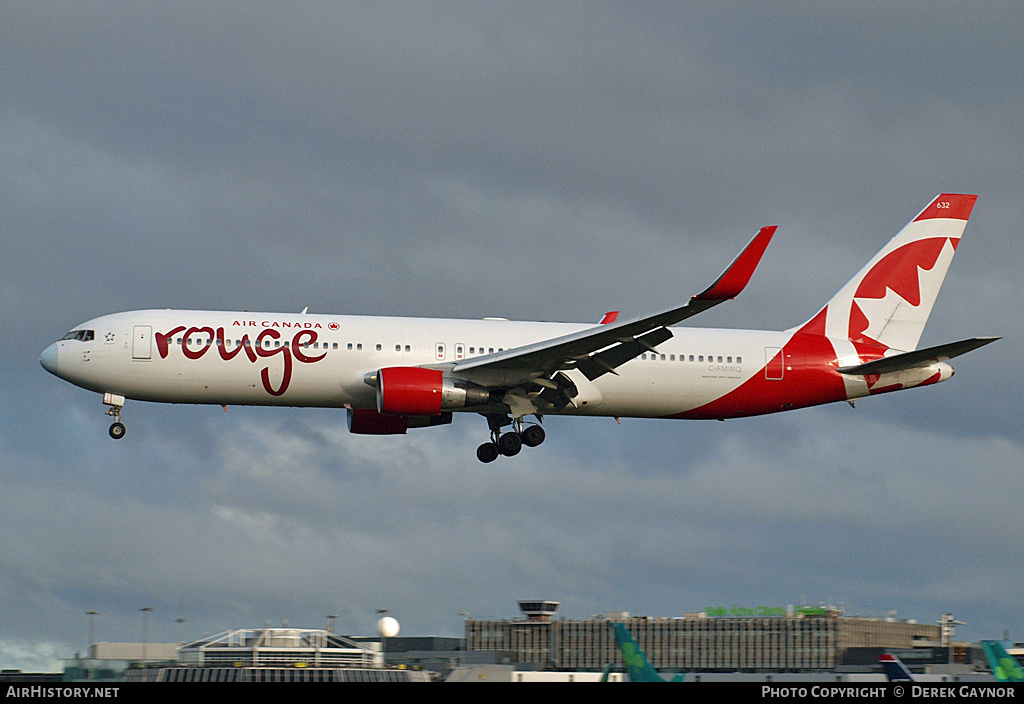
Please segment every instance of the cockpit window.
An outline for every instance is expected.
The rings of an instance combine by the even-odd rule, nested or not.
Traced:
[[[84,342],[93,341],[94,339],[94,330],[74,330],[66,334],[61,340],[76,340]]]

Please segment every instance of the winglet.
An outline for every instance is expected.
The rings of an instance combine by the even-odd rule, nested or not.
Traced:
[[[601,325],[614,323],[617,319],[620,311],[608,311],[604,316],[599,323]]]
[[[769,226],[761,229],[758,233],[725,271],[709,288],[693,297],[694,300],[717,301],[735,298],[746,286],[773,236],[778,226]]]

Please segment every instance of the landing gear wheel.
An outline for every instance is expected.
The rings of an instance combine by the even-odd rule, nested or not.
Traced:
[[[478,460],[484,463],[492,462],[497,459],[499,452],[498,445],[492,442],[488,442],[479,446],[477,450],[477,456]]]
[[[541,444],[544,440],[546,436],[545,431],[538,425],[531,425],[524,429],[521,434],[522,443],[529,447],[535,447]]]
[[[103,398],[103,403],[107,406],[106,415],[113,418],[114,422],[109,428],[109,434],[111,438],[118,440],[124,437],[126,431],[125,427],[121,422],[121,412],[125,400],[123,396],[111,393],[104,393]]]
[[[510,432],[500,436],[498,440],[497,447],[501,454],[510,457],[516,455],[521,451],[523,442],[521,437],[518,433]]]

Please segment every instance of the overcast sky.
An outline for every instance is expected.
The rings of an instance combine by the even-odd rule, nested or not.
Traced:
[[[141,606],[150,606],[149,639],[173,641],[264,624],[319,628],[334,613],[341,633],[371,634],[377,608],[390,608],[406,635],[462,635],[462,617],[514,617],[516,599],[557,599],[566,618],[617,610],[658,617],[730,605],[842,604],[848,613],[936,621],[945,610],[964,622],[959,637],[1024,639],[1024,544],[1021,343],[1024,80],[1019,3],[859,2],[842,3],[216,3],[0,2],[0,360],[5,371],[0,410],[0,666],[48,670],[87,646],[86,610],[96,610],[98,641],[141,641]],[[548,418],[544,447],[484,466],[474,458],[487,426],[478,415],[400,437],[351,437],[337,411],[127,404],[127,439],[112,442],[100,398],[44,372],[38,353],[76,324],[105,313],[150,307],[590,321],[613,309],[631,317],[674,305],[707,286],[761,225],[780,228],[745,294],[690,321],[699,326],[784,329],[807,319],[937,192],[977,192],[978,201],[921,345],[995,334],[1004,340],[957,360],[954,380],[914,391],[757,419],[710,422]]]

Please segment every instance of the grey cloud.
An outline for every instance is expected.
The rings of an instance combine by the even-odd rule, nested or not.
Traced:
[[[1022,91],[1015,9],[838,4],[578,5],[301,4],[124,6],[32,3],[4,7],[0,24],[0,315],[8,335],[0,353],[7,375],[0,410],[0,490],[11,506],[0,518],[3,663],[36,663],[85,640],[84,610],[99,607],[106,640],[133,639],[143,601],[158,605],[152,632],[169,638],[284,619],[315,627],[327,612],[340,614],[353,631],[370,632],[375,607],[399,610],[404,632],[458,632],[458,611],[507,617],[517,597],[556,597],[571,617],[622,608],[660,616],[720,603],[840,599],[852,608],[929,619],[952,608],[972,638],[1020,627],[1009,586],[1018,583],[1021,525],[1012,497],[1021,457],[1020,384],[1010,363],[1021,347],[1020,205]],[[705,287],[762,224],[780,229],[744,296],[693,321],[701,326],[786,328],[806,319],[936,193],[961,190],[981,195],[922,344],[994,333],[1005,340],[957,361],[957,378],[937,387],[825,409],[726,423],[546,419],[549,442],[514,461],[481,468],[471,455],[486,430],[478,417],[403,438],[349,437],[342,413],[129,404],[129,438],[109,443],[99,400],[42,372],[37,354],[72,325],[104,312],[145,307],[294,310],[371,314],[595,320],[607,310],[641,313],[662,308]],[[188,634],[170,624],[185,616]]]

